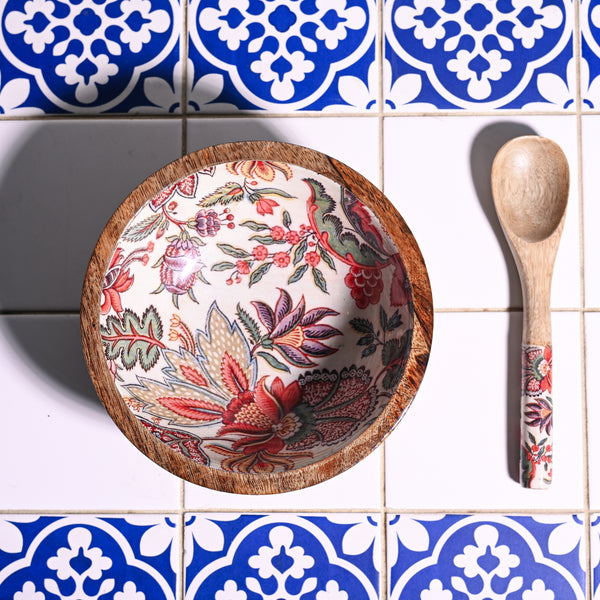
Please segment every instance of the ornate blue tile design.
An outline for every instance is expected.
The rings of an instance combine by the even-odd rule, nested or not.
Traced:
[[[533,517],[475,516],[452,515],[429,517],[391,516],[388,523],[388,553],[389,557],[391,600],[418,599],[424,600],[477,599],[502,600],[509,599],[535,600],[570,599],[585,600],[585,549],[582,539],[584,530],[581,518],[570,515],[546,515]]]
[[[56,517],[11,516],[0,517],[0,598],[8,600],[55,600],[59,599],[86,600],[108,599],[115,600],[174,600],[176,573],[178,569],[178,532],[174,520],[156,515],[101,518],[84,516]]]
[[[584,110],[600,110],[600,0],[582,0],[580,10],[580,24],[582,36],[582,58],[580,62],[581,93]]]
[[[591,572],[593,598],[596,599],[600,598],[600,514],[591,514],[590,541],[590,551],[592,574]]]
[[[185,532],[186,558],[186,600],[213,598],[217,600],[301,600],[374,600],[378,598],[379,579],[378,564],[380,552],[379,524],[376,518],[365,515],[306,516],[286,515],[196,515],[188,516]]]
[[[112,0],[7,0],[0,4],[0,54],[3,60],[0,64],[0,93],[7,97],[1,104],[5,113],[35,109],[50,113],[74,113],[126,112],[135,106],[155,105],[144,95],[144,80],[150,77],[170,80],[177,59],[181,24],[181,8],[177,0],[127,0],[118,3]]]
[[[190,57],[193,63],[193,81],[195,85],[208,75],[223,86],[212,103],[205,106],[196,103],[199,111],[222,110],[224,104],[239,110],[268,109],[272,111],[320,110],[333,106],[342,106],[347,109],[363,110],[372,108],[378,91],[369,84],[368,74],[375,57],[375,37],[377,26],[376,0],[191,0],[189,7]]]
[[[573,56],[573,6],[570,0],[535,0],[531,2],[512,0],[495,0],[489,3],[478,0],[387,0],[385,4],[385,56],[391,72],[391,82],[387,86],[386,109],[405,110],[527,108],[536,109],[542,106],[546,109],[568,108],[575,98],[575,91],[567,86],[567,64]]]

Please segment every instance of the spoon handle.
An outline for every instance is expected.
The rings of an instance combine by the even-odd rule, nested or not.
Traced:
[[[538,345],[522,344],[521,409],[521,467],[520,474],[521,484],[525,487],[535,489],[544,489],[549,488],[552,478],[552,345],[542,346]]]

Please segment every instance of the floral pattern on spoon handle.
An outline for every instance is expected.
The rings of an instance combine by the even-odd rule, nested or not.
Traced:
[[[521,483],[524,487],[536,489],[544,489],[549,487],[552,479],[552,423],[553,417],[552,392],[552,346],[522,345],[521,410]]]

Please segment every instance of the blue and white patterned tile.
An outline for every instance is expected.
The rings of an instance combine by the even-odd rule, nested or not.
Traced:
[[[567,67],[573,56],[573,3],[569,0],[536,1],[531,2],[500,0],[491,2],[450,0],[387,0],[385,4],[384,28],[386,37],[385,52],[391,79],[385,86],[387,110],[405,111],[447,109],[467,109],[482,110],[503,108],[507,109],[554,110],[572,107],[576,93],[568,79]]]
[[[582,0],[580,7],[580,25],[582,37],[581,44],[580,79],[582,106],[583,110],[600,110],[600,0]]]
[[[590,551],[591,582],[592,592],[592,596],[594,600],[600,599],[600,514],[590,514]]]
[[[179,531],[174,518],[156,515],[120,517],[68,516],[63,517],[6,515],[0,517],[0,598],[8,600],[47,600],[70,598],[80,600],[95,600],[100,597],[118,600],[175,600],[176,574],[179,569]]]
[[[133,109],[157,106],[147,94],[159,79],[173,87],[173,70],[178,59],[181,28],[181,6],[177,0],[125,0],[119,3],[108,0],[68,0],[57,2],[50,0],[8,0],[0,4],[0,102],[4,114],[71,113],[127,112]]]
[[[295,600],[302,598],[320,600],[365,599],[378,600],[381,548],[380,527],[377,517],[359,514],[339,514],[324,516],[273,515],[195,514],[187,517],[185,529],[186,600],[199,600],[203,598],[214,598],[222,600],[262,599]]]
[[[375,0],[191,0],[189,5],[190,53],[192,68],[188,76],[192,84],[192,102],[190,108],[202,112],[215,112],[265,109],[275,113],[301,110],[326,110],[361,111],[375,109],[378,90],[378,68],[374,66],[377,23],[377,9]]]
[[[503,600],[509,597],[527,600],[550,600],[557,597],[563,600],[585,600],[585,545],[582,540],[584,530],[582,520],[576,515],[513,516],[485,515],[473,516],[451,515],[424,516],[391,515],[388,522],[388,560],[390,567],[390,580],[391,600],[399,600],[419,598],[423,600],[462,598],[473,600],[480,598]]]

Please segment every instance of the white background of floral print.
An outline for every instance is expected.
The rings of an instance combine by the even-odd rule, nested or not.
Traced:
[[[589,526],[600,507],[600,442],[594,434],[600,422],[600,399],[593,379],[600,356],[600,238],[596,235],[599,219],[600,86],[586,14],[592,2],[573,4],[574,58],[530,81],[541,97],[521,111],[472,106],[462,112],[436,106],[433,97],[415,103],[424,80],[411,72],[398,79],[379,47],[385,26],[384,2],[377,6],[375,62],[362,75],[350,65],[335,82],[340,95],[309,113],[290,105],[244,114],[226,97],[206,110],[207,103],[218,97],[225,80],[219,72],[201,74],[197,61],[187,60],[184,43],[171,80],[152,73],[140,83],[148,101],[128,114],[100,114],[96,107],[84,116],[44,113],[45,107],[25,102],[35,83],[27,74],[17,77],[6,67],[0,68],[0,398],[4,426],[0,442],[0,510],[12,514],[66,513],[76,515],[133,512],[132,518],[155,519],[155,513],[185,516],[192,511],[319,512],[338,519],[343,512],[409,516],[415,513],[525,513],[570,524],[570,514],[582,513],[584,527],[556,528],[555,545],[566,553],[580,544],[583,564],[590,570],[588,585],[595,590],[590,568],[598,565],[598,530]],[[129,191],[152,172],[186,152],[215,143],[244,139],[272,139],[308,145],[341,159],[383,188],[413,229],[429,267],[436,306],[434,342],[429,368],[416,401],[384,445],[348,472],[313,488],[269,497],[227,495],[182,482],[141,455],[122,435],[96,399],[81,356],[77,310],[86,263],[103,224]],[[553,488],[542,493],[523,489],[515,482],[521,302],[517,273],[493,213],[488,183],[491,156],[505,138],[529,131],[547,136],[561,143],[571,166],[572,183],[567,220],[553,283],[555,460]],[[179,85],[185,84],[189,106],[182,115]],[[420,532],[407,526],[405,537],[418,547]],[[390,560],[382,551],[379,555],[385,579]],[[595,542],[589,546],[579,541],[581,530]],[[380,106],[385,97],[398,108]],[[175,26],[183,28],[183,9]],[[381,549],[382,529],[374,539]]]

